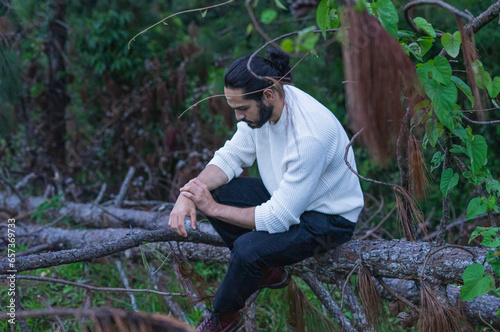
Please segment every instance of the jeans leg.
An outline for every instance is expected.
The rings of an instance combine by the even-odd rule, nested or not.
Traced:
[[[302,215],[300,224],[291,226],[287,232],[272,234],[261,231],[248,232],[240,236],[234,243],[234,247],[231,253],[231,260],[226,274],[215,296],[214,305],[215,310],[222,313],[233,313],[243,308],[248,297],[257,290],[259,282],[262,278],[264,268],[281,266],[294,264],[306,258],[322,253],[347,241],[351,238],[355,224],[341,217],[324,214],[312,211],[307,211]]]
[[[239,207],[248,207],[257,206],[269,200],[270,199],[270,195],[260,179],[245,177],[235,178],[235,179],[211,192],[216,202],[221,204]],[[207,217],[214,228],[221,237],[229,249],[233,250],[233,242],[240,236],[251,231],[251,230],[230,224],[211,217]]]

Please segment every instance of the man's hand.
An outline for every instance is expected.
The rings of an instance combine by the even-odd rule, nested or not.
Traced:
[[[185,185],[185,186],[180,189],[181,193],[179,197],[183,196],[189,199],[196,204],[196,207],[203,213],[207,216],[213,216],[214,209],[217,204],[213,198],[207,186],[201,181],[197,178],[194,178]]]
[[[170,214],[169,221],[169,226],[177,233],[182,236],[187,237],[187,233],[185,229],[185,218],[186,216],[190,217],[191,221],[191,226],[194,231],[196,228],[196,207],[194,202],[188,198],[180,194]]]

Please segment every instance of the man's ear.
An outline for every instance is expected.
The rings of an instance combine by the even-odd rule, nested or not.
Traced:
[[[275,97],[274,91],[272,89],[268,88],[263,91],[263,95],[265,99],[269,101],[273,101]]]

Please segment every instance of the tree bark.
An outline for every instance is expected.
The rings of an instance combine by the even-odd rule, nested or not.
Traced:
[[[69,98],[66,92],[66,82],[65,59],[64,53],[67,40],[67,28],[65,22],[65,11],[66,1],[54,0],[53,14],[48,24],[48,29],[47,40],[45,44],[45,48],[48,59],[48,79],[46,95],[46,105],[43,113],[44,143],[47,155],[51,163],[55,163],[58,167],[66,164],[65,144],[66,126],[65,118],[66,108],[69,102]]]

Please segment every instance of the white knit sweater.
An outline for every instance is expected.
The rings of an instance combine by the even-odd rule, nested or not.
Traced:
[[[287,231],[291,225],[299,223],[302,212],[312,210],[328,214],[338,214],[355,223],[364,204],[359,179],[347,167],[344,161],[345,149],[349,142],[346,132],[333,114],[324,106],[308,94],[293,86],[285,85],[285,106],[279,121],[275,124],[266,123],[262,128],[253,129],[243,122],[238,122],[236,134],[217,151],[209,164],[219,167],[227,176],[230,181],[242,173],[242,167],[250,167],[257,158],[258,167],[262,181],[271,195],[270,200],[256,207],[255,214],[256,230],[277,233]],[[356,168],[353,152],[351,148],[347,157],[351,167]]]

